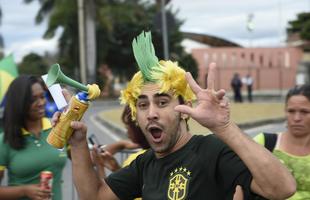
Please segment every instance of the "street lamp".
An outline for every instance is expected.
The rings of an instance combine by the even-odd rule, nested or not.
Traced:
[[[251,39],[251,33],[253,32],[254,28],[254,22],[253,24],[254,15],[255,14],[251,13],[249,15],[248,13],[246,27],[249,33],[249,47],[250,47],[252,46],[251,41],[252,37]]]

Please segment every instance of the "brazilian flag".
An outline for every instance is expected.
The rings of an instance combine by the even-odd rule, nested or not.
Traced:
[[[10,55],[0,60],[0,105],[3,100],[3,98],[10,84],[18,75],[17,67],[14,61],[13,56],[14,55]]]

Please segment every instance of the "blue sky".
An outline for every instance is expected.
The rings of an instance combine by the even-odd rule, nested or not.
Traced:
[[[297,13],[310,11],[310,0],[219,0],[215,1],[211,0],[172,0],[168,5],[179,11],[178,17],[185,21],[181,29],[185,31],[189,31],[208,34],[225,38],[245,46],[262,47],[279,46],[283,46],[286,38],[285,30],[288,21],[295,19]],[[3,13],[2,23],[0,27],[0,31],[4,38],[6,54],[13,53],[15,57],[16,61],[20,61],[22,57],[30,52],[35,52],[42,55],[47,51],[56,51],[57,43],[57,38],[50,40],[43,40],[42,36],[46,28],[46,22],[39,26],[34,24],[34,19],[39,7],[36,2],[29,4],[24,4],[22,0],[0,0]],[[254,14],[253,22],[255,27],[253,32],[248,32],[246,28],[247,17],[250,12]]]

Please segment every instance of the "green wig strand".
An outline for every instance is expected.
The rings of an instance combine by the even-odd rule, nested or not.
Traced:
[[[156,81],[152,76],[152,71],[157,71],[157,67],[159,71],[159,61],[156,55],[155,54],[154,45],[153,47],[152,41],[151,32],[144,32],[144,31],[139,35],[138,35],[136,39],[133,40],[132,45],[134,55],[137,63],[142,74],[143,80],[146,82],[156,82]]]

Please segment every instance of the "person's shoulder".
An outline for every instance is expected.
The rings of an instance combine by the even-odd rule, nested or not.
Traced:
[[[204,135],[194,135],[194,137],[193,138],[198,141],[211,142],[209,143],[216,142],[221,142],[221,141],[216,135],[211,133],[212,134]]]
[[[225,143],[220,140],[215,134],[209,134],[207,135],[195,135],[193,138],[194,142],[194,145],[198,145],[203,147],[204,148],[216,150],[217,149],[219,150],[225,147]]]
[[[143,150],[140,150],[128,156],[128,157],[123,163],[123,167],[127,166],[140,155],[145,153],[146,150],[142,149]]]
[[[143,152],[137,156],[140,157],[149,158],[155,156],[154,151],[150,148],[148,149],[143,150]]]

